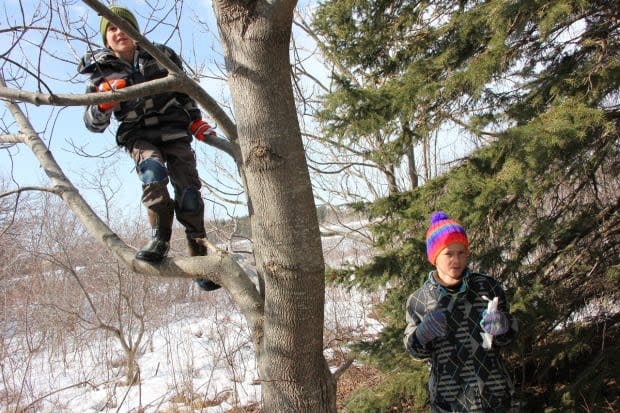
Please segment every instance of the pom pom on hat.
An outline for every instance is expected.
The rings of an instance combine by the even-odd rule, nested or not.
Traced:
[[[122,18],[132,25],[135,29],[139,31],[139,26],[137,20],[132,12],[128,9],[124,7],[118,6],[110,6],[109,9],[111,12]],[[110,23],[106,18],[102,17],[100,21],[100,30],[104,46],[107,46],[106,35],[108,27]]]
[[[449,218],[445,212],[441,211],[435,211],[431,216],[431,223],[426,233],[426,247],[428,260],[434,265],[438,254],[447,246],[454,243],[461,243],[468,251],[468,238],[465,229],[457,222]]]

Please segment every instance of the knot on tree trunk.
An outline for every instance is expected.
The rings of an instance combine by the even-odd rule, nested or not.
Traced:
[[[248,157],[247,164],[248,168],[254,171],[262,171],[273,170],[281,166],[285,161],[283,157],[279,155],[268,146],[258,145],[253,147]]]

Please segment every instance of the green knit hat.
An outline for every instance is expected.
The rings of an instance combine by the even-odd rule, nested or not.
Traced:
[[[139,31],[139,26],[137,21],[135,17],[131,11],[124,7],[118,6],[112,6],[108,8],[111,12],[122,18],[131,24],[135,29]],[[100,23],[100,30],[104,46],[107,46],[106,38],[106,34],[108,27],[110,23],[106,18],[102,17]]]

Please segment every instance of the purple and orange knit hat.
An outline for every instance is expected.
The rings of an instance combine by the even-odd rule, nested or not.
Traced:
[[[459,243],[465,246],[468,251],[468,238],[465,229],[457,222],[449,218],[445,212],[441,211],[432,212],[431,219],[431,223],[426,233],[426,247],[428,260],[434,265],[438,254],[447,246],[454,243]]]

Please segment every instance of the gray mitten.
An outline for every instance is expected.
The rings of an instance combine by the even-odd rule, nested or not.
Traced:
[[[415,333],[420,344],[425,345],[429,342],[438,337],[444,337],[447,333],[447,321],[444,309],[436,309],[426,314],[423,318],[421,323],[416,327]]]

